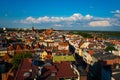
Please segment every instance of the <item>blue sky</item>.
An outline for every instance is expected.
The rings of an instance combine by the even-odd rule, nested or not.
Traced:
[[[116,31],[120,31],[120,4],[119,6],[120,0],[0,0],[0,27],[25,28],[31,28],[33,25],[35,28],[39,28],[41,29],[53,27],[53,28],[58,29],[82,30],[103,30]]]

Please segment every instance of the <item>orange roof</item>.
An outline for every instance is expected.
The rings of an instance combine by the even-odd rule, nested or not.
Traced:
[[[8,46],[8,50],[14,50],[13,46]]]
[[[7,55],[7,52],[3,58],[4,60],[8,60],[10,58],[8,54]]]
[[[69,46],[69,44],[67,42],[63,43],[65,42],[60,42],[59,45],[62,46]]]
[[[115,60],[107,60],[106,63],[108,65],[113,65],[114,61]]]
[[[65,54],[69,53],[69,50],[63,50],[61,51],[64,55]]]
[[[94,53],[93,49],[92,51],[91,49],[89,52],[90,55],[93,55]]]
[[[79,45],[80,48],[84,42],[80,42]]]
[[[26,45],[24,45],[24,49],[28,49],[28,46]]]
[[[40,48],[40,46],[38,42],[36,45],[36,48]]]
[[[20,45],[17,45],[16,50],[16,54],[18,54],[22,53],[22,49]]]
[[[32,39],[30,38],[26,41],[28,42],[32,42]]]
[[[46,58],[48,59],[52,59],[52,55],[47,55]]]
[[[51,28],[47,30],[43,33],[45,33],[47,35],[51,34],[53,30],[53,28]]]

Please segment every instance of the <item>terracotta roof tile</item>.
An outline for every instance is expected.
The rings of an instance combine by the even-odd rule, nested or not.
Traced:
[[[8,46],[8,50],[14,50],[13,46]]]
[[[94,53],[93,49],[92,51],[91,49],[89,52],[90,55],[93,55]]]
[[[63,62],[59,63],[55,63],[54,65],[50,66],[46,66],[44,67],[47,71],[43,73],[42,77],[43,75],[45,77],[46,75],[47,79],[46,80],[52,76],[48,75],[49,74],[56,73],[56,76],[54,77],[59,78],[66,78],[77,77],[77,75],[73,73],[73,71],[70,66],[70,62]]]
[[[31,61],[32,63],[31,59],[24,59],[21,63],[16,75],[14,79],[15,80],[24,80],[24,76],[22,75],[26,72],[29,72],[30,69],[36,69],[37,67],[33,65],[32,65]]]
[[[40,48],[40,44],[38,42],[35,47],[36,48]]]
[[[8,60],[10,58],[8,54],[7,55],[7,52],[3,58],[4,60]]]
[[[63,43],[65,42],[60,42],[59,45],[62,46],[69,46],[69,44],[67,42]]]
[[[67,77],[65,78],[72,77],[76,77],[78,76],[74,74],[70,66],[70,62],[61,62],[60,64],[56,64],[57,68],[58,68],[57,77],[63,77],[61,78]]]
[[[17,45],[16,50],[16,54],[21,54],[23,52],[21,46],[19,45]]]

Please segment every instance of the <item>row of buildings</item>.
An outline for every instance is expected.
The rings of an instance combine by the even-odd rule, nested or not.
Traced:
[[[119,80],[120,78],[120,41],[118,40],[112,40],[108,39],[106,40],[102,38],[97,38],[96,35],[92,38],[83,38],[83,37],[79,35],[71,34],[69,32],[65,31],[59,31],[51,29],[46,30],[42,32],[36,32],[32,26],[32,31],[30,32],[23,32],[25,31],[17,32],[6,32],[0,35],[0,51],[1,61],[0,67],[2,68],[6,66],[5,63],[11,63],[13,58],[16,54],[24,54],[25,52],[29,52],[32,56],[32,58],[26,58],[22,60],[17,71],[16,72],[12,66],[7,72],[3,71],[1,75],[2,80],[112,80]],[[114,45],[115,50],[109,51],[105,51],[105,50],[110,44]]]

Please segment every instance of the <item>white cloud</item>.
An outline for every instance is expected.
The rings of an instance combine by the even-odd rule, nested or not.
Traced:
[[[68,17],[69,20],[73,20],[74,21],[82,19],[83,17],[81,14],[77,13],[74,14],[70,17]]]
[[[98,27],[102,26],[101,27],[107,26],[111,26],[110,25],[109,21],[93,21],[89,23],[89,26],[95,27],[100,26]]]
[[[47,22],[49,22],[49,17],[47,16],[43,16],[45,17],[40,17],[36,19],[35,18],[35,22],[39,23],[40,22],[44,22],[42,21]]]
[[[25,24],[31,24],[33,23],[37,25],[46,26],[46,27],[49,26],[64,27],[77,27],[75,26],[79,27],[79,26],[83,27],[87,26],[92,27],[100,27],[115,26],[120,26],[120,17],[119,17],[120,15],[116,15],[116,18],[115,16],[110,18],[96,17],[92,16],[89,14],[85,15],[85,16],[79,13],[74,13],[73,15],[66,17],[64,17],[60,16],[62,17],[52,16],[53,17],[46,16],[35,18],[31,16],[28,17],[19,21],[20,23]],[[118,13],[119,13],[119,11],[115,11]]]
[[[36,23],[36,22],[35,18],[34,18],[30,16],[28,17],[24,20],[19,21],[22,23]]]
[[[35,18],[31,17],[32,16],[25,18],[27,19],[20,20],[21,23],[36,23],[49,22],[55,22],[68,21],[75,21],[85,19],[91,19],[92,17],[92,16],[88,14],[89,15],[84,16],[78,13],[73,14],[72,16],[66,17],[53,17],[55,16],[49,17],[47,16]]]
[[[92,16],[88,14],[88,15],[85,16],[85,19],[89,19],[88,20],[93,18],[93,16]]]
[[[120,21],[119,17],[115,18],[111,18],[110,21],[111,25],[114,26],[120,26]]]

